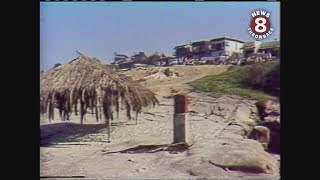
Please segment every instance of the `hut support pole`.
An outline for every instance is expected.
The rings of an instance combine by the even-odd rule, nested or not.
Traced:
[[[102,110],[101,105],[99,105],[98,110],[99,115],[99,119],[102,120],[102,112],[101,114]]]
[[[119,95],[117,92],[116,97],[116,103],[115,101],[116,105],[115,103],[116,108],[117,118],[118,121],[119,119]]]
[[[111,117],[109,115],[108,110],[108,106],[105,101],[103,104],[103,110],[105,121],[107,125],[108,131],[108,142],[112,141],[111,140]]]
[[[112,108],[112,103],[110,94],[110,90],[107,89],[105,92],[102,104],[103,104],[103,110],[105,118],[108,128],[108,142],[112,141],[111,140],[111,120],[113,120],[113,116],[111,106]]]
[[[77,101],[74,105],[74,109],[76,117],[78,114],[78,110],[77,109],[78,103]]]
[[[109,117],[108,120],[108,140],[110,143],[111,139],[111,122],[113,119],[112,109],[111,108],[112,104],[110,103],[108,107],[108,112],[107,112]]]
[[[135,124],[137,125],[138,123],[138,112],[136,112]]]
[[[48,105],[48,115],[50,123],[51,123],[54,118],[54,108],[52,102],[50,101]]]
[[[95,111],[96,121],[99,122],[99,118],[98,109],[97,107],[94,107]]]
[[[84,117],[85,115],[84,103],[81,99],[80,101],[80,116],[81,124],[83,124]]]
[[[126,114],[128,119],[131,120],[131,108],[128,102],[126,102]]]
[[[48,114],[48,118],[50,123],[52,122],[51,119],[51,105],[49,103],[48,108],[48,112],[47,110]]]
[[[109,117],[108,122],[108,140],[110,143],[111,139],[111,120]]]

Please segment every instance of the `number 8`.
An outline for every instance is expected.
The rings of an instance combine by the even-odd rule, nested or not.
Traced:
[[[265,32],[267,29],[266,25],[265,27],[266,21],[266,19],[262,17],[260,17],[256,19],[255,22],[256,26],[255,27],[255,31],[261,33]],[[262,21],[262,23],[259,23],[259,21]],[[262,27],[262,29],[259,29],[259,27]]]

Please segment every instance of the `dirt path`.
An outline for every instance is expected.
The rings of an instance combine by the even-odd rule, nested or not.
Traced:
[[[170,96],[174,92],[185,93],[189,93],[191,88],[186,84],[188,83],[206,76],[211,75],[219,74],[223,72],[227,71],[230,66],[224,65],[220,65],[214,66],[210,65],[192,66],[187,66],[177,65],[179,66],[167,67],[160,67],[144,69],[136,69],[123,73],[129,76],[136,80],[140,79],[147,76],[151,74],[152,71],[157,70],[163,70],[169,68],[180,75],[177,77],[166,77],[159,79],[152,79],[145,81],[141,83],[151,90],[156,93],[158,98],[160,99],[166,96]]]

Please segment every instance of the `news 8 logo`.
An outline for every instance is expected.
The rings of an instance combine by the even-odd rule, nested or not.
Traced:
[[[271,14],[269,12],[262,10],[258,10],[260,11],[255,11],[251,13],[252,18],[251,21],[250,26],[248,30],[250,35],[256,39],[264,39],[271,35],[273,31],[273,29],[271,26],[270,18]]]

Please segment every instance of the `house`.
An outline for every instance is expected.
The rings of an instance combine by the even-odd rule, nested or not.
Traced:
[[[271,54],[272,57],[280,57],[280,41],[271,41],[269,42],[262,42],[259,48],[258,53],[267,54]]]
[[[241,48],[243,47],[244,41],[235,38],[227,37],[219,37],[221,38],[217,38],[210,40],[210,55],[212,58],[219,59],[226,59],[232,55],[234,53],[241,53]]]
[[[191,58],[197,60],[207,59],[208,60],[226,59],[229,57],[234,53],[241,53],[241,49],[243,45],[244,41],[235,38],[227,37],[222,37],[218,38],[212,39],[209,41],[205,40],[199,41],[194,42],[188,45],[177,46],[173,49],[175,49],[175,54],[177,58],[189,59]]]
[[[129,58],[128,57],[128,56],[120,54],[115,54],[114,62],[112,64],[118,65],[118,68],[123,69],[129,69],[135,66],[133,65],[136,64],[144,64],[147,58],[147,57],[144,52],[140,52],[137,54],[135,53],[134,55]]]
[[[140,52],[137,54],[135,53],[132,57],[131,55],[131,60],[136,61],[142,61],[146,59],[147,57],[144,52]]]
[[[163,54],[159,57],[158,61],[160,65],[165,66],[169,66],[170,65],[172,61],[176,60],[174,56],[166,56]]]
[[[123,54],[119,54],[115,53],[114,62],[111,64],[118,64],[129,60],[129,57]]]
[[[138,67],[147,67],[147,64],[143,64],[137,63],[138,64],[133,64],[133,67],[137,68]]]
[[[194,42],[191,44],[192,48],[193,59],[198,59],[199,61],[202,57],[206,56],[209,56],[210,54],[210,45],[211,45],[209,41],[196,41],[198,42]]]
[[[134,60],[130,60],[128,61],[122,62],[118,64],[119,69],[130,69],[134,66],[133,65],[137,63],[138,62],[132,61]]]
[[[242,53],[243,53],[245,57],[248,57],[254,54],[258,53],[259,47],[260,49],[261,41],[254,41],[252,42],[245,42],[243,45],[242,49]]]
[[[247,57],[251,56],[255,54],[269,54],[273,57],[280,57],[280,41],[273,41],[267,42],[256,41],[252,42],[248,42],[244,43],[242,50],[245,57]]]
[[[192,56],[192,46],[187,44],[183,45],[177,46],[173,49],[175,49],[175,53],[173,54],[177,57],[176,58],[180,59],[178,58],[191,58]]]

